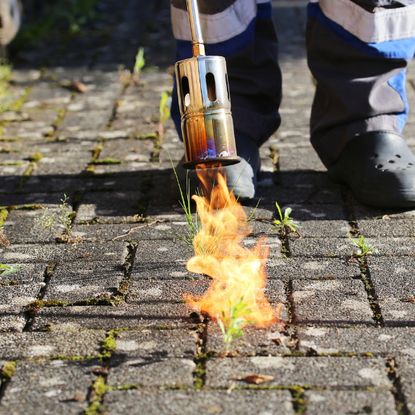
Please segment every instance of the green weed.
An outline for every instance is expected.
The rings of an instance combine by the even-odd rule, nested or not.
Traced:
[[[284,237],[291,233],[299,234],[299,228],[291,216],[292,210],[290,207],[286,208],[283,213],[280,206],[277,201],[275,204],[279,218],[275,219],[273,222],[273,226],[275,226],[280,234],[280,235]]]
[[[45,229],[53,232],[56,227],[64,231],[62,234],[56,237],[59,242],[76,242],[72,236],[72,223],[75,213],[71,207],[68,203],[69,199],[65,193],[57,210],[53,211],[52,212],[49,208],[45,208],[43,214],[36,220],[36,224]]]
[[[185,189],[182,188],[177,172],[175,168],[172,163],[173,170],[177,183],[179,189],[180,197],[179,203],[183,210],[185,216],[187,228],[187,232],[183,235],[177,236],[188,245],[192,247],[193,245],[193,241],[200,229],[200,225],[198,221],[198,216],[192,214],[192,200],[190,192],[190,185],[189,174],[186,170],[186,182]]]
[[[373,247],[366,241],[364,236],[362,234],[358,239],[351,237],[353,236],[349,235],[349,238],[352,243],[357,249],[353,254],[354,256],[359,258],[368,256],[377,252],[377,250]]]
[[[223,310],[220,316],[217,317],[217,322],[221,330],[226,349],[228,351],[232,342],[242,337],[244,333],[243,328],[249,323],[249,319],[250,309],[244,301],[243,296],[237,304],[230,304],[228,311]]]
[[[139,77],[143,68],[144,68],[146,62],[144,56],[144,48],[142,47],[141,46],[138,50],[137,54],[136,54],[134,67],[133,72],[136,77]]]
[[[5,276],[9,276],[14,274],[19,271],[19,267],[11,265],[0,263],[0,276],[5,277]]]

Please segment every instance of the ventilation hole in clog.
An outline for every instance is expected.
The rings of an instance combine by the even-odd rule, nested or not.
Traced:
[[[393,164],[396,162],[393,160],[389,160],[388,163]]]
[[[396,155],[397,158],[401,158],[401,155],[397,154]]]
[[[410,162],[409,164],[408,162],[408,166],[413,166],[413,163]]]
[[[378,164],[377,166],[376,164],[376,168],[380,169],[384,167],[383,166],[382,164]]]

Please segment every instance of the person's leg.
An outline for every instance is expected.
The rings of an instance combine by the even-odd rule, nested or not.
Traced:
[[[226,57],[231,95],[232,111],[238,155],[243,159],[241,163],[226,168],[228,183],[238,196],[250,198],[254,196],[257,173],[260,167],[259,148],[280,125],[278,110],[281,98],[281,76],[277,60],[278,44],[271,18],[271,3],[266,0],[199,0],[202,29],[208,55],[218,55]],[[173,32],[177,41],[177,61],[192,56],[189,24],[184,0],[172,0],[172,18]],[[180,135],[180,117],[176,94],[174,90],[172,108],[172,116]]]
[[[415,205],[415,168],[412,172],[413,156],[399,136],[402,132],[407,118],[408,104],[405,91],[406,71],[409,60],[413,58],[415,51],[415,0],[311,0],[308,11],[307,45],[309,66],[316,81],[316,92],[311,115],[311,142],[334,179],[349,184],[359,200],[374,205],[395,207]]]

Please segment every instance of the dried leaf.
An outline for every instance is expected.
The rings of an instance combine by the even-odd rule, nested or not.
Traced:
[[[0,228],[0,246],[6,247],[10,245],[10,242],[2,230]]]
[[[415,303],[415,295],[405,298],[402,298],[401,301],[404,302]]]
[[[85,84],[78,80],[73,80],[69,87],[69,89],[70,89],[76,92],[83,93],[87,92],[88,88]]]
[[[249,375],[243,378],[237,379],[245,382],[247,383],[257,385],[272,381],[275,378],[272,376],[257,374],[252,374],[254,375]]]

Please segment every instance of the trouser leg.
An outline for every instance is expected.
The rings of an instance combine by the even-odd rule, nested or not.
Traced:
[[[208,55],[220,55],[226,57],[230,85],[233,117],[237,142],[239,136],[247,137],[259,146],[278,128],[280,121],[278,110],[281,98],[281,76],[277,58],[278,52],[278,43],[271,17],[271,3],[265,0],[199,0],[202,29]],[[173,32],[177,41],[177,60],[185,59],[192,55],[188,19],[184,0],[172,0],[172,18]],[[180,117],[176,95],[174,91],[172,107],[172,116],[180,135]]]
[[[357,134],[370,131],[385,130],[402,132],[407,118],[408,104],[405,93],[406,71],[409,60],[413,58],[415,51],[415,0],[394,1],[390,0],[312,0],[308,6],[307,49],[309,66],[317,83],[310,124],[312,144],[326,166],[332,165],[338,158],[348,142]]]

